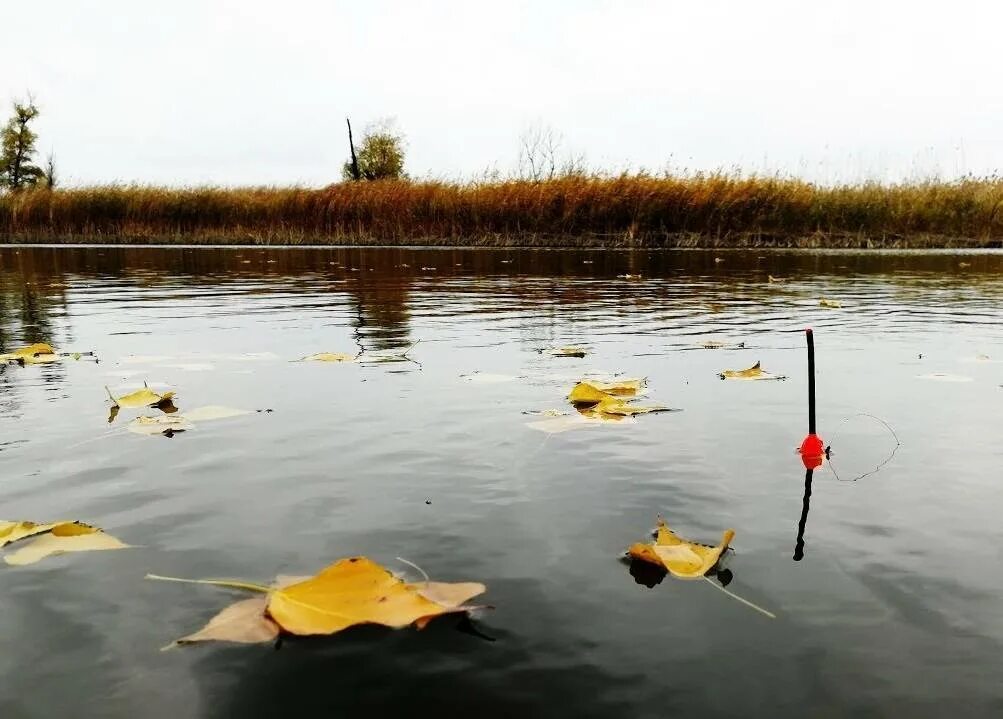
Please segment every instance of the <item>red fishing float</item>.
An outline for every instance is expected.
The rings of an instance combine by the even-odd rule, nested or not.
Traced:
[[[816,417],[814,351],[813,332],[810,327],[805,330],[808,352],[808,385],[809,433],[804,439],[799,449],[805,468],[811,470],[820,467],[825,455],[824,442],[816,433]]]

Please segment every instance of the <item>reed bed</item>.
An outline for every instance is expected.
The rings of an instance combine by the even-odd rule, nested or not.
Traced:
[[[40,190],[0,195],[0,241],[27,242],[462,245],[618,247],[709,246],[864,246],[913,247],[1001,246],[1003,242],[1003,177],[895,184],[819,185],[789,178],[699,174],[685,177],[623,176],[572,176],[543,181],[511,180],[472,183],[390,181],[335,184],[325,188],[169,188],[123,185],[49,191]]]

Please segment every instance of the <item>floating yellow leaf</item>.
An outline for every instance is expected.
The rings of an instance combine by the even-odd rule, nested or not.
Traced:
[[[669,408],[658,405],[635,405],[616,397],[610,397],[603,400],[591,408],[591,411],[602,415],[623,416],[631,416],[654,412],[668,411]]]
[[[0,361],[5,361],[12,360],[23,361],[41,355],[51,355],[55,356],[55,351],[50,345],[43,343],[36,343],[9,353],[0,354]]]
[[[781,380],[786,379],[786,376],[769,373],[761,369],[761,363],[757,362],[756,364],[749,368],[742,370],[725,370],[718,375],[722,379],[757,380]]]
[[[745,342],[736,343],[727,343],[715,340],[706,340],[700,343],[700,345],[703,349],[740,349],[745,347]]]
[[[784,278],[777,277],[771,276],[773,275],[768,275],[768,282],[771,283],[782,283],[786,281]]]
[[[587,353],[587,349],[579,346],[561,346],[540,351],[553,356],[565,357],[584,358]]]
[[[819,305],[820,307],[837,309],[842,307],[841,303],[837,300],[833,300],[824,298],[820,298]]]
[[[33,525],[34,529],[45,528],[40,531],[32,531],[27,534],[20,534],[19,539],[35,536],[33,540],[16,551],[6,554],[4,558],[6,564],[20,566],[34,563],[49,556],[63,553],[107,550],[127,548],[128,546],[100,529],[78,522],[61,522],[45,525]],[[7,525],[12,523],[0,523],[0,531]],[[33,524],[29,522],[15,523],[22,526]],[[5,544],[18,539],[7,539]]]
[[[161,393],[153,392],[144,381],[144,387],[131,393],[116,398],[107,387],[105,388],[114,405],[127,408],[132,408],[153,407],[162,404],[169,403],[176,393],[172,391]]]
[[[659,517],[657,535],[653,543],[636,543],[628,549],[629,557],[662,566],[674,576],[685,579],[699,579],[714,567],[734,536],[734,531],[730,529],[724,531],[721,542],[713,547],[687,541],[680,538]]]
[[[356,355],[341,353],[337,353],[323,352],[303,357],[301,361],[308,361],[331,362],[337,363],[352,362],[356,360]]]
[[[478,583],[405,582],[364,556],[339,560],[311,578],[287,578],[270,587],[225,580],[183,580],[147,575],[151,579],[211,584],[266,593],[257,603],[242,602],[227,608],[217,615],[201,630],[180,640],[186,642],[220,639],[240,642],[265,641],[274,638],[272,627],[261,619],[272,621],[281,631],[301,636],[334,634],[356,624],[378,624],[393,628],[400,628],[414,624],[420,629],[436,616],[474,609],[465,603],[486,591],[485,585]]]
[[[395,628],[400,628],[430,617],[461,610],[459,605],[445,606],[422,596],[419,585],[407,584],[379,565],[364,557],[341,560],[323,570],[314,578],[276,590],[270,595],[267,611],[283,630],[296,635],[332,634],[357,624],[373,623]],[[470,584],[466,600],[486,590],[482,584]]]
[[[641,279],[643,275],[639,274],[633,274],[628,273],[622,274],[617,276],[617,278],[622,279],[634,280],[635,279]]]

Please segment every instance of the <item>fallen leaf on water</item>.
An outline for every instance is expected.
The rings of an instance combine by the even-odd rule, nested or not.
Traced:
[[[10,360],[23,361],[39,356],[55,356],[55,351],[50,345],[43,343],[36,343],[9,353],[0,354],[0,361],[6,361]]]
[[[959,267],[962,268],[967,268],[971,266],[971,262],[959,262]]]
[[[588,407],[593,406],[604,400],[613,399],[613,395],[600,389],[591,383],[582,381],[577,383],[572,389],[567,398],[570,403],[578,407]]]
[[[98,528],[78,522],[59,522],[47,524],[37,524],[30,522],[0,522],[0,547],[25,539],[33,537],[32,541],[27,543],[16,551],[5,554],[4,559],[7,564],[21,566],[34,563],[52,555],[75,552],[108,550],[125,548],[129,546]]]
[[[627,273],[625,274],[617,275],[617,278],[622,279],[626,279],[630,280],[637,279],[641,279],[643,275],[639,274],[633,274]]]
[[[338,561],[308,579],[290,578],[291,583],[266,586],[222,580],[179,580],[151,575],[147,578],[210,584],[262,592],[266,597],[238,602],[219,613],[201,630],[178,641],[186,643],[209,640],[248,642],[268,641],[281,632],[302,636],[330,635],[359,624],[377,624],[393,628],[402,628],[413,624],[420,629],[436,616],[473,609],[465,603],[486,591],[485,585],[478,583],[405,582],[366,557],[355,557]]]
[[[768,282],[772,284],[773,283],[782,283],[786,281],[785,278],[775,277],[771,275],[768,275]]]
[[[684,579],[698,579],[702,577],[716,565],[721,555],[729,545],[735,534],[732,529],[724,530],[721,542],[714,547],[687,541],[677,536],[659,516],[657,533],[654,543],[635,543],[628,548],[628,555],[632,558],[649,562],[663,567],[674,576]]]
[[[587,350],[585,347],[577,346],[562,346],[540,350],[541,352],[552,356],[567,357],[583,358],[587,355]]]
[[[611,397],[600,402],[592,407],[591,411],[600,415],[623,416],[629,417],[639,414],[670,411],[670,408],[659,405],[634,405],[622,399]]]
[[[837,300],[833,300],[824,298],[820,298],[819,302],[819,306],[825,308],[831,308],[836,309],[842,307],[841,302]]]
[[[162,393],[153,392],[144,381],[144,387],[131,393],[116,398],[107,386],[105,388],[114,405],[126,408],[133,408],[152,407],[163,404],[169,403],[176,394],[173,390]]]
[[[745,348],[745,342],[735,343],[730,343],[714,340],[706,340],[700,343],[700,345],[703,349],[741,349]]]
[[[335,362],[336,363],[351,362],[355,361],[357,355],[339,353],[321,352],[301,358],[301,361]]]
[[[656,405],[644,406],[631,404],[620,396],[600,389],[591,383],[582,381],[576,384],[568,395],[568,401],[580,410],[591,410],[595,413],[604,415],[629,416],[653,412],[668,411],[667,407]],[[625,386],[620,389],[619,394],[633,395],[634,391]]]
[[[759,361],[751,367],[744,370],[725,370],[718,375],[722,379],[757,380],[785,380],[786,376],[769,373],[761,369],[761,363]]]

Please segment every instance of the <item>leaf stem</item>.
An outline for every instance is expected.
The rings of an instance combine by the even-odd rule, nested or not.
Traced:
[[[274,588],[254,583],[235,580],[211,579],[198,579],[178,578],[152,574],[147,574],[144,578],[153,580],[218,586],[257,592],[269,594]]]
[[[739,596],[728,590],[724,587],[717,584],[707,576],[702,577],[712,586],[734,599],[772,619],[776,619],[776,615]]]

